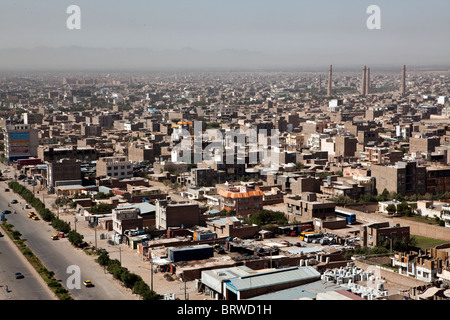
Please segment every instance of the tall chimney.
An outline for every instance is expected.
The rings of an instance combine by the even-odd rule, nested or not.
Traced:
[[[331,96],[332,94],[332,66],[331,64],[329,68],[328,85],[327,92],[327,96]]]
[[[406,91],[406,67],[407,66],[403,65],[402,72],[401,89],[401,94],[404,95],[405,95]]]
[[[361,84],[360,92],[362,96],[366,95],[366,66],[364,66],[363,69]]]
[[[370,68],[367,68],[366,81],[365,89],[367,96],[370,92]]]

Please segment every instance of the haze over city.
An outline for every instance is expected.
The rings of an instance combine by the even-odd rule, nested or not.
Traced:
[[[165,0],[49,0],[45,2],[0,0],[0,299],[2,307],[12,300],[38,300],[41,311],[43,300],[112,300],[114,308],[94,308],[102,318],[117,315],[118,301],[173,301],[170,307],[154,311],[148,304],[123,310],[143,311],[143,316],[163,313],[168,319],[242,315],[259,317],[308,310],[338,316],[336,308],[304,308],[307,301],[322,300],[450,300],[450,41],[450,1],[275,0]],[[400,317],[406,318],[405,310],[416,312],[417,308],[398,308]],[[85,316],[87,308],[76,308]]]
[[[69,69],[129,69],[133,70],[179,68],[233,68],[258,69],[289,68],[320,69],[330,64],[340,67],[359,67],[363,64],[370,64],[374,67],[390,67],[405,64],[412,66],[449,66],[450,43],[444,40],[449,38],[450,22],[445,16],[450,9],[450,2],[442,0],[397,2],[381,0],[374,3],[367,1],[270,1],[266,0],[226,1],[118,1],[46,1],[45,4],[29,0],[17,2],[3,0],[0,15],[0,29],[6,31],[0,34],[0,68],[4,70]],[[81,30],[70,30],[65,26],[69,15],[65,11],[73,3],[81,8]],[[381,8],[381,30],[369,30],[365,24],[370,15],[365,11],[373,3]]]

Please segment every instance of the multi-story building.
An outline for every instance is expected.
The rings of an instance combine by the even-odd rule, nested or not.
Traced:
[[[427,192],[433,194],[437,194],[441,193],[450,192],[450,167],[426,167],[427,177]]]
[[[335,139],[335,156],[350,157],[354,156],[357,149],[357,144],[358,140],[357,139],[350,136],[336,136]],[[370,132],[370,135],[375,134],[375,133]]]
[[[335,217],[335,211],[336,205],[334,202],[326,200],[317,200],[317,193],[306,192],[301,195],[295,195],[286,197],[285,200],[287,211],[288,219],[291,221],[298,219],[305,219],[309,220],[315,218],[326,219]]]
[[[38,137],[38,130],[34,128],[30,125],[24,124],[16,124],[14,125],[7,125],[3,128],[5,157],[10,162],[19,160],[20,159],[27,159],[31,157],[37,157],[38,155],[39,138]]]
[[[410,235],[410,226],[405,226],[403,227],[399,225],[392,226],[387,222],[376,223],[366,224],[361,227],[361,241],[363,246],[371,247],[375,247],[387,241],[392,245],[393,241],[402,239],[405,241],[409,241]]]
[[[42,146],[38,146],[38,158],[44,161],[57,161],[65,158],[78,159],[82,161],[96,161],[99,157],[104,156],[112,155],[113,152],[104,152],[93,147],[76,147],[78,146],[56,148],[52,147]]]
[[[444,221],[445,223],[445,227],[450,228],[450,205],[444,205],[442,208],[440,216],[440,219]]]
[[[235,211],[237,215],[243,216],[247,216],[251,214],[255,211],[263,208],[263,200],[264,192],[259,190],[255,190],[251,188],[243,186],[237,186],[219,190],[218,193],[221,197],[221,209],[229,211]]]
[[[301,148],[306,146],[306,139],[304,134],[300,133],[288,133],[286,136],[286,143],[289,150],[301,150]]]
[[[126,230],[134,229],[138,229],[138,230],[143,228],[143,219],[139,215],[139,210],[136,208],[120,208],[120,207],[112,210],[112,226],[114,231],[122,236]]]
[[[419,165],[415,162],[398,162],[393,165],[376,164],[371,166],[371,176],[375,178],[376,190],[379,195],[386,189],[389,192],[394,192],[403,195],[424,194],[427,192],[426,179],[426,167]]]
[[[200,219],[199,204],[177,202],[173,201],[169,198],[163,200],[159,199],[155,200],[155,224],[156,228],[161,230],[165,230],[171,227],[175,227],[190,228],[199,225]]]
[[[128,157],[129,161],[134,162],[139,162],[148,161],[152,164],[155,160],[155,158],[154,149],[146,145],[134,142],[129,145],[128,150]]]
[[[430,251],[425,254],[414,252],[407,253],[401,252],[396,254],[391,258],[393,267],[397,267],[399,274],[403,274],[425,282],[431,282],[437,280],[442,269],[445,261],[435,254],[441,250],[435,249]]]
[[[80,128],[81,132],[81,136],[86,137],[100,137],[102,133],[102,129],[100,125],[92,124],[85,124],[83,123]]]
[[[63,159],[47,163],[47,185],[50,190],[60,185],[69,184],[82,184],[81,170],[81,162],[76,159]]]
[[[133,170],[131,161],[128,161],[125,156],[115,156],[111,157],[105,157],[97,159],[96,168],[96,177],[108,177],[120,179],[130,178],[133,177]]]
[[[410,140],[410,153],[416,153],[420,152],[431,153],[435,151],[435,148],[440,146],[440,138],[438,137],[411,137]]]

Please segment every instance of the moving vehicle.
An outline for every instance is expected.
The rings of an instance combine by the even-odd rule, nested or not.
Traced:
[[[336,211],[335,209],[336,216],[346,219],[347,224],[355,224],[356,222],[356,216],[354,213],[350,213],[342,210],[337,209]]]
[[[16,272],[15,275],[16,280],[17,279],[21,279],[25,277],[24,276],[21,272]]]
[[[16,204],[19,202],[15,199],[11,201],[11,204]]]
[[[9,214],[12,212],[9,210],[5,210],[1,213],[5,214]]]
[[[94,284],[90,281],[92,280],[86,280],[82,283],[87,287],[92,287],[93,285]]]
[[[0,231],[0,237],[3,237],[3,235]]]

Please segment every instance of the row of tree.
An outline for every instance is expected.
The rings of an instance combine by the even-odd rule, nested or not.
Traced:
[[[110,259],[108,252],[103,250],[98,250],[97,252],[99,255],[96,261],[110,273],[112,274],[114,278],[121,281],[126,288],[132,289],[133,293],[137,294],[141,296],[143,300],[158,300],[160,297],[156,292],[150,289],[150,288],[140,276],[130,272],[126,268],[122,267],[120,261],[116,259]]]
[[[35,197],[33,193],[28,189],[24,186],[17,182],[13,181],[8,183],[9,188],[19,195],[28,203],[33,207],[34,207],[44,221],[50,222],[53,228],[58,231],[63,233],[68,234],[68,240],[74,245],[78,247],[83,243],[83,236],[75,231],[71,229],[70,224],[58,218],[52,211],[45,207],[45,205],[39,198]]]

